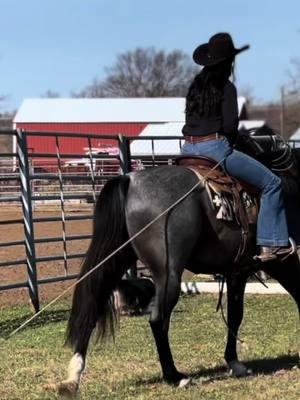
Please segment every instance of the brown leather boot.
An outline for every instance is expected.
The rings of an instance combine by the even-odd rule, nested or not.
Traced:
[[[255,260],[258,260],[264,263],[265,262],[272,261],[277,259],[284,260],[292,254],[296,252],[297,248],[295,242],[290,237],[290,245],[286,246],[276,247],[261,246],[260,249],[260,254],[254,257]]]

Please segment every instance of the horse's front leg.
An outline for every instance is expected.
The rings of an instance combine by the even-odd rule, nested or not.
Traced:
[[[247,278],[243,276],[234,276],[229,275],[227,278],[227,298],[228,332],[227,343],[225,351],[225,359],[228,365],[231,374],[236,377],[243,377],[248,375],[252,372],[245,367],[238,359],[237,348],[237,337],[239,328],[243,318],[244,296],[245,289]]]

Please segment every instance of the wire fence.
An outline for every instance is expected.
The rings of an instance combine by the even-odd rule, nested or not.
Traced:
[[[91,236],[94,205],[98,195],[107,180],[120,174],[164,164],[173,164],[175,154],[170,154],[167,143],[163,152],[158,144],[166,137],[127,137],[120,135],[104,135],[46,132],[17,131],[0,131],[0,135],[9,137],[14,144],[12,153],[0,153],[0,291],[12,289],[27,288],[33,308],[38,312],[40,305],[39,288],[41,284],[60,282],[76,278],[81,261],[85,255]],[[146,151],[141,154],[134,150],[134,143],[141,140],[149,144],[150,151],[145,145]],[[66,140],[80,143],[80,150],[76,152],[69,152],[73,146],[66,145]],[[168,143],[175,142],[180,150],[182,137],[167,137]],[[42,143],[52,142],[51,146],[43,148]],[[37,143],[37,149],[32,146],[33,138]],[[96,143],[102,142],[101,149]]]
[[[86,253],[91,236],[94,206],[98,195],[108,179],[121,174],[162,165],[172,165],[180,150],[183,140],[183,136],[150,136],[128,137],[120,135],[103,135],[47,132],[31,132],[20,130],[0,131],[0,136],[6,136],[13,145],[12,152],[0,152],[0,291],[24,288],[28,291],[33,308],[38,312],[40,305],[39,285],[70,280],[76,278],[81,262]],[[294,148],[300,147],[300,141],[293,141],[289,144]],[[78,152],[72,150],[77,142]],[[37,141],[36,147],[32,146],[33,140]],[[51,142],[51,146],[42,145]],[[70,147],[67,141],[72,141]],[[102,143],[99,148],[99,139]]]

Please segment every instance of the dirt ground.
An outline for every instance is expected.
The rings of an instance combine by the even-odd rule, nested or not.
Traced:
[[[6,208],[0,207],[0,243],[18,240],[24,240],[24,229],[23,224],[1,224],[1,221],[6,221],[19,219],[23,218],[22,212],[20,208]],[[0,286],[6,285],[11,283],[26,282],[27,278],[27,273],[26,264],[8,267],[0,267]],[[34,224],[34,231],[35,239],[49,237],[62,237],[62,221],[56,222],[39,222]],[[49,277],[60,276],[65,275],[64,262],[62,261],[37,262],[38,279]],[[57,296],[75,281],[69,280],[64,282],[50,283],[39,285],[39,295],[41,301],[47,301],[51,300]],[[27,288],[0,291],[0,305],[7,304],[11,304],[30,303]],[[27,258],[24,245],[0,247],[0,262],[4,262],[23,259]],[[90,234],[92,230],[92,219],[86,220],[66,221],[66,235]],[[63,241],[53,243],[49,242],[36,244],[36,256],[41,257],[46,256],[63,255]],[[89,239],[82,240],[67,241],[67,254],[81,253],[85,253],[89,244]],[[90,205],[83,204],[66,210],[66,215],[91,215],[93,211]],[[59,209],[44,208],[44,210],[34,211],[34,217],[52,217],[57,216],[61,217],[61,213]],[[68,274],[78,273],[82,259],[72,259],[68,261]],[[184,279],[188,280],[193,274],[185,270]]]
[[[27,278],[26,264],[22,265],[7,267],[0,267],[0,285],[4,285],[17,282],[25,282]],[[64,261],[50,261],[37,263],[38,279],[42,278],[65,275],[64,265]],[[49,222],[35,223],[34,228],[35,238],[48,237],[62,237],[62,224],[59,220],[58,222]],[[23,224],[0,224],[0,243],[17,240],[24,240],[24,231]],[[28,292],[26,288],[22,289],[15,289],[0,291],[0,304],[12,304],[29,301]],[[71,281],[39,285],[40,300],[48,300],[53,298],[60,293],[65,288],[70,285]],[[17,245],[19,246],[0,247],[0,262],[12,261],[26,258],[25,245]],[[66,234],[69,235],[87,234],[91,233],[92,220],[80,220],[78,221],[66,221]],[[63,255],[63,242],[47,243],[36,244],[36,256]],[[86,239],[84,240],[76,240],[67,242],[67,254],[81,253],[85,252],[90,241]],[[22,217],[22,213],[20,209],[9,209],[0,208],[0,221],[14,220]],[[55,210],[35,211],[33,217],[61,216],[60,211]],[[79,207],[67,212],[67,215],[90,214],[93,210],[88,206]],[[68,273],[72,274],[78,271],[81,261],[80,259],[68,260]]]

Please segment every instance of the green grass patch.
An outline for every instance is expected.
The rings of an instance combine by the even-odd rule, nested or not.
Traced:
[[[300,400],[300,371],[297,367],[299,346],[299,317],[295,303],[287,295],[275,296],[246,296],[245,318],[240,333],[244,343],[239,346],[240,358],[253,368],[255,375],[244,379],[236,379],[229,377],[223,361],[223,355],[226,338],[226,330],[220,314],[215,312],[216,295],[196,295],[182,297],[173,315],[170,336],[173,353],[178,369],[194,376],[195,385],[183,390],[168,386],[161,381],[159,365],[153,339],[148,324],[148,316],[138,317],[121,317],[120,330],[117,334],[116,343],[96,344],[91,345],[87,361],[87,368],[82,380],[80,396],[81,400],[116,399],[189,399],[274,400],[279,399]],[[66,378],[66,371],[72,352],[63,346],[65,328],[68,315],[69,301],[64,301],[47,311],[21,332],[8,340],[3,339],[30,315],[28,306],[0,308],[0,400],[51,400],[59,398],[55,393],[45,391],[42,386],[49,383],[56,383]]]

